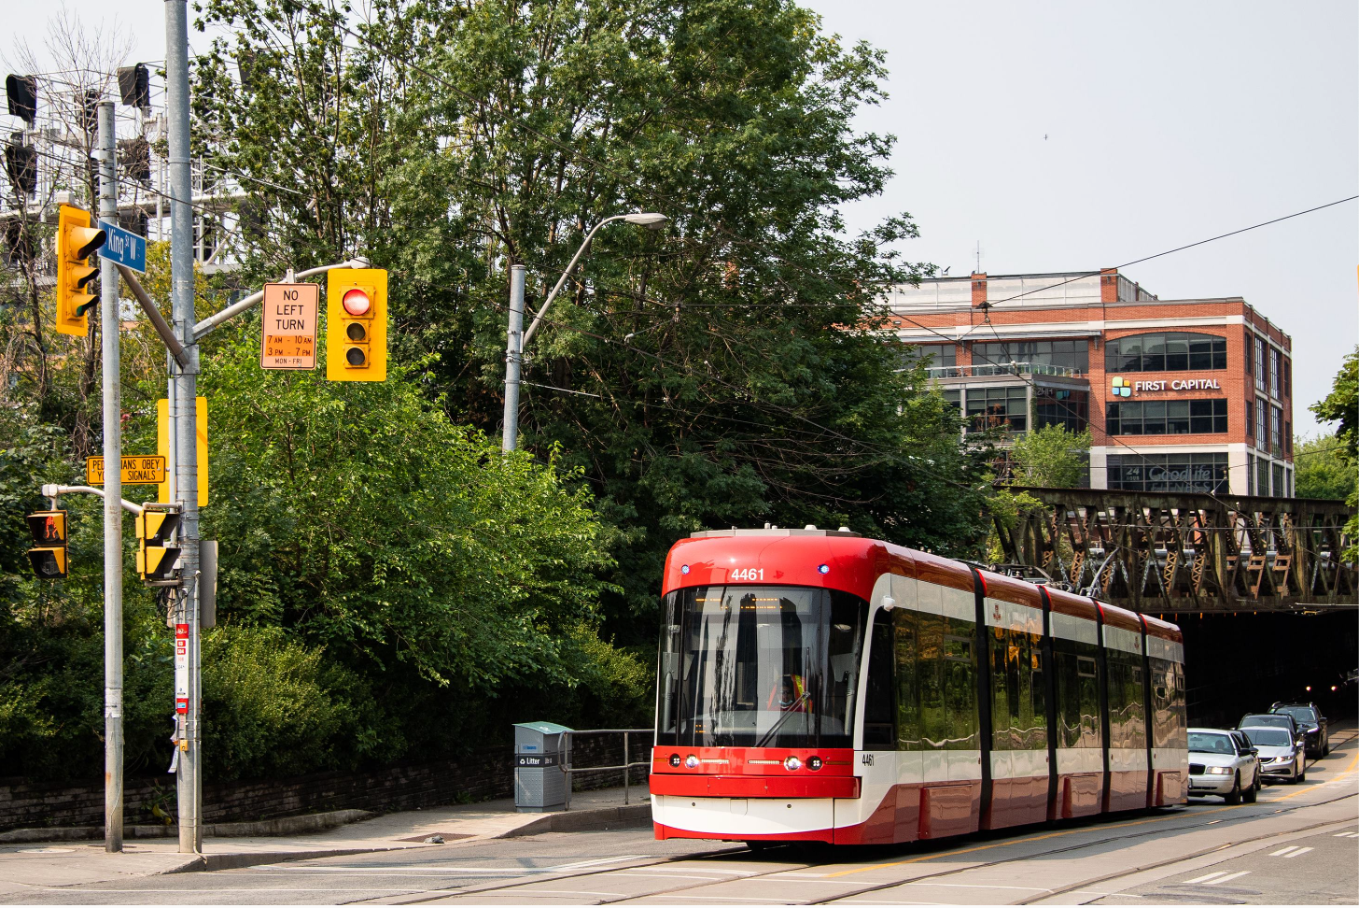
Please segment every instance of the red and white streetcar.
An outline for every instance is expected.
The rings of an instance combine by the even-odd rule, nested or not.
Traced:
[[[708,531],[676,543],[665,565],[656,736],[650,781],[656,837],[861,844],[907,842],[1047,821],[1185,803],[1188,773],[1182,641],[1177,626],[1086,598],[850,533],[810,529]]]

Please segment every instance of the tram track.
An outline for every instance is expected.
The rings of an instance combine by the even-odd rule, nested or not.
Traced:
[[[936,879],[1093,848],[1155,835],[1163,829],[1141,829],[1135,832],[1093,839],[1014,857],[1007,857],[891,881],[862,886],[800,904],[827,904],[924,880]],[[757,853],[748,848],[739,847],[559,875],[430,892],[392,904],[420,904],[453,897],[503,892],[549,882],[590,878],[607,878],[611,873],[719,857],[731,857]],[[1088,886],[1195,859],[1255,841],[1275,837],[1280,833],[1269,833],[1223,844],[1163,861],[1140,866],[1039,894],[1018,904],[1030,904]],[[1093,828],[1083,827],[1041,834],[1034,838],[999,839],[993,842],[913,857],[881,866],[923,863],[986,848],[1020,845],[1049,836],[1069,835]],[[1190,831],[1224,823],[1235,824],[1357,797],[1353,792],[1335,798],[1284,807],[1267,813],[1255,812],[1249,816],[1221,818],[1188,825],[1179,831]],[[712,885],[716,880],[709,879],[644,895],[633,894],[595,900],[595,904],[613,904],[649,897],[664,897]],[[801,863],[732,878],[747,881],[836,866],[844,862]],[[1179,818],[1180,810],[1172,814],[1123,821],[1119,824],[1143,824]],[[1269,807],[1270,801],[1230,808],[1216,808],[1205,813],[1256,807]],[[1334,819],[1290,831],[1301,832],[1338,824]],[[785,846],[760,851],[766,856]],[[851,872],[875,869],[876,865]]]
[[[389,903],[420,904],[453,897],[504,892],[544,883],[591,878],[606,878],[613,873],[716,858],[727,858],[758,853],[752,848],[740,846],[680,856],[525,880],[479,884],[464,888],[447,889]],[[1036,852],[927,873],[915,877],[867,885],[800,904],[829,904],[918,881],[937,879],[1153,836],[1165,831],[1165,826],[1106,836]],[[1245,814],[1189,823],[1175,831],[1188,832],[1220,824],[1233,825],[1358,797],[1355,792],[1304,804],[1290,804],[1271,810],[1270,806],[1310,790],[1301,789],[1293,793],[1247,805],[1221,806],[1198,812],[1197,816],[1241,811]],[[1246,838],[1075,883],[1021,900],[1018,904],[1032,904],[1086,887],[1197,859],[1253,842],[1279,836],[1274,832]],[[1082,824],[1071,828],[1017,837],[1000,836],[993,841],[954,848],[848,871],[844,874],[927,862],[991,848],[1021,846],[1028,842],[1099,830],[1098,824]],[[784,864],[778,869],[732,877],[746,881],[840,866],[843,861]],[[711,886],[716,880],[708,879],[644,895],[632,894],[594,900],[596,904],[615,904],[643,898],[662,897]],[[1184,818],[1185,807],[1140,818],[1116,820],[1110,828],[1150,825]],[[1353,730],[1332,745],[1333,752],[1360,738],[1360,731]],[[762,856],[771,857],[781,851],[807,846],[780,845],[759,851]],[[1336,825],[1336,819],[1293,829],[1290,834]],[[1323,758],[1317,758],[1307,764],[1310,769]]]

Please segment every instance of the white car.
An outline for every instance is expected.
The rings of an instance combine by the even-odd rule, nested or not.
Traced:
[[[1264,777],[1268,780],[1285,779],[1292,783],[1304,781],[1306,773],[1305,743],[1291,734],[1287,729],[1270,727],[1248,727],[1241,730],[1257,750]]]
[[[1261,784],[1261,771],[1255,748],[1241,732],[1220,729],[1190,728],[1188,734],[1190,796],[1220,795],[1229,804],[1254,803]]]

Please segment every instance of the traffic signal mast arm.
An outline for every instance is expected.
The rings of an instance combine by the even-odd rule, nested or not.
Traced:
[[[104,490],[89,486],[71,486],[55,484],[44,484],[41,488],[41,494],[54,502],[55,510],[55,501],[61,494],[92,494],[102,498],[106,497]],[[139,516],[143,513],[143,507],[125,499],[120,499],[122,507],[129,512]]]
[[[178,365],[182,368],[187,368],[189,364],[188,354],[162,315],[136,277],[135,272],[121,264],[114,264],[124,281],[131,290]]]
[[[264,299],[264,289],[254,293],[234,304],[197,323],[194,328],[192,339],[196,342],[227,320],[254,307]],[[369,261],[361,256],[346,262],[309,269],[297,273],[285,282],[292,282],[299,279],[335,270],[348,269],[366,269],[370,267]]]

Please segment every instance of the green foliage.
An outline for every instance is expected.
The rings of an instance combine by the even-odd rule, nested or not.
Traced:
[[[1076,433],[1061,425],[1049,425],[1029,431],[1017,439],[1010,450],[1014,483],[1018,485],[1045,488],[1078,488],[1089,471],[1089,454],[1092,438],[1089,428]]]
[[[1339,422],[1334,436],[1342,443],[1342,454],[1350,466],[1351,490],[1346,499],[1353,512],[1344,529],[1350,543],[1342,555],[1348,562],[1355,563],[1360,556],[1360,517],[1355,512],[1360,505],[1360,495],[1355,484],[1357,463],[1360,459],[1357,444],[1360,439],[1360,406],[1358,402],[1360,381],[1357,368],[1360,357],[1360,349],[1345,358],[1342,368],[1335,377],[1332,390],[1326,398],[1310,407],[1320,420]]]
[[[1297,497],[1316,499],[1345,499],[1355,492],[1357,485],[1357,472],[1355,459],[1350,456],[1343,441],[1335,436],[1321,436],[1313,438],[1297,438],[1294,445],[1295,479],[1295,493]]]
[[[883,54],[824,35],[810,12],[775,0],[586,0],[576,4],[377,3],[358,40],[341,31],[341,13],[319,2],[208,0],[202,24],[230,29],[202,62],[196,94],[204,147],[224,167],[253,179],[262,218],[247,247],[248,270],[260,276],[289,260],[299,266],[363,252],[390,271],[400,359],[422,363],[422,388],[456,420],[494,431],[499,420],[508,265],[529,266],[529,306],[536,309],[590,228],[608,216],[637,209],[662,211],[672,220],[660,233],[616,223],[604,228],[531,344],[521,418],[522,444],[541,458],[557,457],[590,484],[619,564],[604,577],[623,592],[605,597],[606,616],[627,647],[651,642],[661,559],[674,540],[698,528],[758,523],[838,525],[939,551],[966,553],[983,527],[982,463],[959,450],[957,415],[927,392],[923,372],[896,372],[896,356],[882,340],[876,289],[926,269],[901,263],[897,246],[917,232],[906,215],[858,237],[845,237],[838,206],[882,192],[892,137],[854,132],[854,116],[882,97]],[[233,76],[242,65],[250,72],[247,90]]]
[[[1345,357],[1342,368],[1335,377],[1332,390],[1325,399],[1309,407],[1322,422],[1338,422],[1335,434],[1344,443],[1353,462],[1357,459],[1357,445],[1360,440],[1360,377],[1357,372],[1360,359],[1360,350]]]

